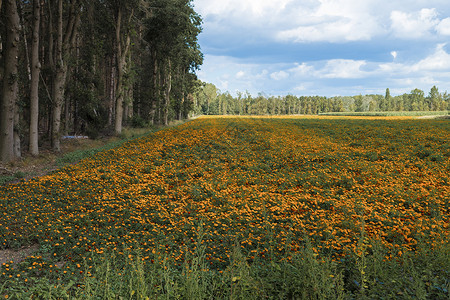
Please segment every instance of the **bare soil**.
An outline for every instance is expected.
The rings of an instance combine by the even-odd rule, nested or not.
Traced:
[[[0,163],[0,176],[14,176],[20,174],[16,180],[8,182],[8,184],[19,182],[22,179],[27,180],[34,177],[43,176],[59,168],[56,163],[58,158],[62,157],[66,154],[78,150],[85,150],[99,147],[119,139],[116,137],[109,137],[97,140],[85,139],[66,139],[61,141],[61,152],[56,152],[52,151],[49,146],[45,146],[40,149],[40,154],[36,157],[31,155],[27,152],[23,153],[22,158],[13,162],[6,164]]]
[[[7,249],[5,250],[0,250],[0,267],[4,264],[15,264],[19,263],[36,251],[39,249],[39,245],[31,245],[31,246],[20,248],[22,249],[16,250]]]

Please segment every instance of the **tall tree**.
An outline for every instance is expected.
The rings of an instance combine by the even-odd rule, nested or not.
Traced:
[[[355,111],[358,112],[362,112],[363,110],[363,99],[362,95],[358,95],[353,97],[355,102],[354,101],[355,105]]]
[[[52,89],[52,111],[51,122],[52,126],[51,139],[52,147],[54,151],[60,151],[61,120],[62,110],[65,98],[66,80],[69,64],[70,52],[74,45],[78,29],[81,14],[79,1],[75,0],[70,0],[65,18],[64,13],[63,0],[57,0],[57,11],[56,38],[53,42],[53,24],[49,25],[51,43],[55,43],[54,53],[50,53],[51,57],[50,63],[53,72]],[[49,9],[51,12],[54,6],[54,1],[48,1]],[[53,48],[48,50],[52,52]]]
[[[171,71],[172,65],[171,60],[172,59],[168,58],[166,67],[164,83],[165,88],[164,92],[165,92],[163,105],[162,110],[162,117],[163,125],[168,125],[169,111],[170,98],[170,94],[172,89],[172,69]]]
[[[427,108],[432,111],[435,111],[439,109],[442,99],[442,97],[438,90],[439,89],[435,86],[433,86],[430,91],[429,96],[426,100],[427,100]]]
[[[145,116],[153,122],[166,124],[173,118],[182,118],[188,116],[194,101],[193,95],[197,81],[195,73],[203,58],[198,45],[197,36],[201,30],[201,18],[193,9],[192,0],[49,0],[17,1],[0,0],[0,92],[2,143],[9,145],[1,148],[13,151],[11,157],[18,156],[20,149],[18,129],[29,128],[29,152],[36,156],[39,152],[40,129],[44,126],[55,151],[60,151],[60,137],[63,127],[65,133],[81,133],[93,136],[106,126],[120,133],[122,124],[126,124],[126,118]],[[12,7],[19,19],[18,27],[23,26],[23,43],[19,29],[11,25],[9,15]],[[6,57],[19,58],[15,63],[17,71],[11,69],[11,60]],[[8,40],[15,34],[13,45]],[[18,81],[19,94],[14,84]],[[229,112],[235,107],[229,106]],[[67,122],[62,122],[64,116]]]
[[[409,109],[412,111],[418,111],[423,109],[424,107],[424,99],[425,101],[424,93],[422,90],[415,88],[417,89],[412,90],[411,93],[408,98],[409,102]]]
[[[115,15],[115,53],[117,73],[116,98],[115,129],[116,134],[120,134],[122,131],[124,107],[125,89],[129,88],[131,87],[126,86],[125,79],[125,75],[127,71],[127,60],[131,45],[131,36],[133,29],[132,21],[135,12],[135,8],[139,3],[135,1],[124,1],[116,0],[111,2]]]
[[[384,97],[380,96],[379,99],[378,103],[378,107],[380,111],[387,111],[389,106],[388,104],[390,100],[390,92],[388,88],[387,87],[386,92]]]
[[[192,72],[197,69],[202,62],[203,58],[197,42],[197,36],[201,30],[201,18],[192,8],[191,0],[155,0],[153,5],[151,17],[146,21],[147,29],[146,40],[149,44],[153,58],[153,88],[152,107],[159,107],[160,122],[167,125],[172,97],[177,102],[171,106],[175,107],[175,116],[180,116],[184,102],[187,97],[187,93],[192,87],[196,78],[191,76],[187,76],[187,73]],[[160,91],[163,91],[164,97],[159,97]],[[152,108],[151,114],[157,114]],[[158,81],[159,86],[156,86]],[[178,89],[174,88],[177,85]]]
[[[20,22],[17,7],[16,0],[6,0],[4,9],[3,22],[6,26],[6,36],[4,48],[4,57],[2,57],[3,73],[0,77],[2,81],[1,107],[0,118],[0,159],[4,162],[9,162],[15,159],[19,154],[15,152],[14,141],[14,128],[19,124],[15,124],[15,108],[18,97],[18,68],[19,40]]]
[[[39,138],[38,133],[39,109],[39,80],[41,64],[40,65],[39,54],[40,26],[40,17],[41,15],[40,0],[33,0],[33,27],[32,34],[31,67],[31,74],[30,97],[30,114],[29,143],[29,150],[31,154],[35,156],[39,154],[38,141]]]

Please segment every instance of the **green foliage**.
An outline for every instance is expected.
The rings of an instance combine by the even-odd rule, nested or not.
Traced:
[[[6,175],[8,176],[0,176],[0,186],[5,184],[6,183],[11,182],[16,180],[18,179],[14,176]]]
[[[446,93],[440,94],[435,86],[431,89],[429,97],[424,97],[424,92],[416,88],[411,93],[392,97],[386,88],[386,95],[358,95],[351,97],[341,97],[299,96],[289,95],[282,97],[267,97],[260,93],[257,97],[251,96],[248,92],[244,95],[238,91],[237,97],[233,97],[227,92],[221,93],[214,85],[204,83],[194,92],[194,115],[278,115],[307,114],[355,116],[405,116],[448,115],[448,107],[450,103],[450,99]]]
[[[106,151],[120,146],[125,143],[132,140],[143,136],[155,131],[152,129],[148,129],[145,133],[134,135],[136,134],[129,134],[126,130],[122,133],[121,140],[116,141],[112,142],[100,147],[84,150],[77,150],[66,154],[56,160],[57,167],[63,167],[70,164],[76,163],[84,159],[91,157],[100,152]]]
[[[9,174],[3,175],[0,176],[0,186],[11,182],[17,181],[25,177],[26,175],[27,174],[21,171],[18,171],[13,174]]]
[[[19,171],[15,173],[14,176],[15,178],[20,179],[24,177],[25,177],[26,174],[24,172],[20,171]]]
[[[198,230],[197,250],[195,255],[187,258],[186,262],[180,267],[167,257],[153,257],[150,263],[143,259],[145,254],[134,251],[132,245],[123,245],[124,256],[119,257],[112,253],[93,255],[85,259],[94,268],[89,268],[87,262],[72,266],[67,262],[63,269],[70,270],[63,280],[58,280],[51,272],[50,262],[44,263],[46,270],[38,276],[33,277],[23,271],[21,276],[27,276],[28,280],[25,285],[17,276],[6,281],[0,287],[0,295],[8,295],[9,299],[41,298],[50,299],[195,299],[398,299],[448,299],[450,287],[450,247],[449,243],[437,249],[419,246],[417,254],[405,254],[397,260],[386,260],[385,256],[389,251],[375,241],[365,246],[363,262],[360,256],[352,255],[338,261],[318,256],[309,243],[289,259],[273,260],[267,263],[259,260],[253,261],[242,253],[240,246],[236,243],[227,268],[220,272],[208,268],[202,242],[201,225]],[[3,266],[2,271],[7,274],[16,274],[10,272]]]
[[[135,128],[143,128],[147,126],[148,125],[147,123],[141,116],[137,115],[138,116],[133,116],[130,121],[132,127]]]
[[[133,126],[140,127],[147,123],[156,124],[162,123],[161,114],[168,109],[171,120],[187,118],[192,109],[191,98],[197,78],[195,72],[203,62],[203,56],[198,43],[198,36],[202,29],[202,18],[195,10],[191,0],[142,0],[114,1],[93,0],[91,1],[70,1],[73,5],[66,3],[62,6],[62,33],[64,65],[67,69],[65,84],[62,88],[64,95],[61,130],[60,135],[87,135],[91,138],[96,138],[111,131],[114,121],[115,105],[118,95],[124,95],[124,107],[127,112],[140,118],[131,120]],[[59,65],[54,58],[57,48],[58,11],[56,3],[41,0],[41,28],[53,28],[57,31],[41,30],[38,39],[40,43],[41,73],[39,84],[39,139],[47,139],[56,107],[52,90],[56,69]],[[21,13],[21,26],[25,33],[17,44],[18,56],[18,71],[4,80],[19,81],[19,97],[16,102],[20,107],[20,121],[15,123],[13,127],[19,132],[22,140],[27,141],[25,137],[29,134],[30,88],[28,53],[32,38],[31,30],[33,21],[32,10],[33,1],[21,1],[19,6]],[[166,103],[164,92],[168,85],[168,78],[171,78],[172,89],[168,97],[172,103]],[[78,25],[70,28],[72,16]],[[0,25],[2,33],[6,33],[6,27]],[[74,39],[69,37],[73,31]],[[172,67],[167,67],[169,60]],[[71,48],[75,51],[64,51]],[[117,37],[115,29],[119,29]],[[122,53],[117,53],[120,47]],[[22,143],[24,150],[26,143]]]

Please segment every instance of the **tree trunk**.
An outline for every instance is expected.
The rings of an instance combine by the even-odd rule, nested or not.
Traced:
[[[184,91],[182,91],[182,95],[183,95],[180,102],[180,106],[178,116],[178,120],[182,120],[183,118],[184,105],[185,99]]]
[[[61,119],[62,109],[64,102],[65,83],[66,79],[67,67],[63,66],[58,68],[53,81],[53,92],[52,99],[53,97],[52,118],[52,132],[51,136],[52,148],[55,151],[60,152],[60,141]]]
[[[19,1],[19,4],[18,9],[20,20],[19,18],[20,23],[20,27],[22,32],[25,52],[25,61],[27,73],[27,76],[30,83],[31,81],[31,67],[29,49],[27,36],[24,24],[25,24],[24,15],[23,9],[24,10],[22,1]]]
[[[57,36],[56,52],[54,65],[55,69],[53,81],[53,90],[52,125],[51,142],[53,150],[59,152],[60,148],[61,115],[64,102],[65,87],[68,68],[65,58],[68,54],[72,46],[74,45],[78,26],[80,19],[80,15],[77,6],[77,0],[72,0],[67,25],[65,29],[65,34],[63,34],[63,0],[58,0],[58,13]]]
[[[48,46],[47,57],[47,61],[53,73],[55,67],[54,64],[54,32],[53,11],[53,1],[49,0],[47,6],[48,10],[47,14],[48,18],[47,32],[48,36]]]
[[[113,118],[114,114],[115,94],[116,87],[115,74],[115,67],[114,63],[115,61],[115,57],[111,57],[108,61],[107,66],[107,71],[105,72],[106,76],[106,94],[108,98],[108,121],[107,123],[108,127],[112,125]]]
[[[4,52],[4,69],[2,93],[0,119],[0,160],[4,162],[9,162],[15,159],[14,150],[14,127],[15,107],[18,96],[18,55],[19,49],[18,49],[20,25],[16,2],[15,0],[7,0],[5,3],[5,15],[4,17],[6,25],[6,40]]]
[[[122,49],[121,36],[122,10],[119,6],[117,14],[116,27],[116,35],[115,39],[116,45],[116,59],[117,73],[116,103],[115,126],[115,133],[119,135],[122,131],[123,105],[123,87],[122,89],[123,84],[122,79],[123,81],[123,67],[121,54],[122,56]]]
[[[53,100],[52,113],[52,125],[51,142],[53,150],[59,152],[60,150],[60,131],[62,106],[64,101],[65,82],[66,76],[66,69],[65,63],[63,59],[63,4],[62,0],[58,0],[58,13],[57,32],[56,53],[55,57],[56,61],[54,65],[56,69],[53,80],[53,85],[52,96]]]
[[[16,101],[15,105],[14,116],[14,154],[15,158],[18,158],[22,156],[21,148],[20,131],[20,126],[19,128],[20,120],[20,108],[17,101]]]
[[[182,96],[180,100],[179,107],[178,116],[178,120],[182,120],[183,119],[185,100],[185,75],[186,73],[184,69],[183,69],[181,76],[182,88],[181,90]]]
[[[130,33],[128,32],[125,33],[121,30],[123,26],[122,21],[123,14],[122,7],[119,7],[117,12],[116,29],[116,49],[117,71],[116,103],[115,124],[115,133],[119,135],[122,131],[122,127],[124,107],[124,98],[125,94],[124,87],[124,78],[125,70],[127,66],[127,58],[131,43]],[[128,24],[129,24],[131,20],[133,13],[133,9],[129,15]],[[125,40],[122,39],[125,35]]]
[[[31,75],[30,107],[30,121],[29,140],[30,138],[29,146],[29,150],[32,155],[35,156],[39,155],[38,142],[38,131],[39,109],[39,98],[38,94],[39,82],[40,71],[39,50],[39,41],[40,19],[40,0],[33,0],[33,29],[32,52],[31,62],[32,66]]]
[[[65,136],[69,135],[69,132],[71,120],[71,115],[70,111],[71,105],[71,97],[65,97],[64,110],[64,131],[63,131]],[[71,74],[69,74],[65,76],[71,78]]]
[[[134,93],[133,83],[129,80],[127,83],[128,86],[126,87],[124,95],[125,95],[125,105],[124,120],[127,125],[128,121],[133,117]],[[128,51],[127,57],[128,63],[127,61],[126,66],[130,66],[131,64],[131,53],[132,52]]]
[[[161,69],[159,70],[158,71],[158,81],[159,85],[157,89],[157,98],[158,100],[157,105],[158,119],[157,117],[158,123],[158,124],[162,125],[162,120],[161,113],[162,115],[163,106],[161,102],[162,98],[161,95],[162,89],[159,87],[163,87],[165,83],[164,82],[162,78],[162,69]]]
[[[124,120],[127,125],[129,121],[129,120],[133,118],[133,89],[134,88],[130,87],[126,89],[125,94],[125,103]]]
[[[168,62],[168,67],[166,81],[165,101],[164,104],[164,116],[163,121],[164,119],[164,125],[168,126],[168,116],[170,100],[170,94],[172,86],[171,65],[171,61],[169,57]]]
[[[154,51],[152,56],[153,60],[153,97],[151,100],[150,116],[151,124],[155,125],[157,103],[159,100],[159,88],[157,85],[158,67],[158,63],[156,55],[156,51]]]
[[[119,61],[117,67],[118,72],[117,77],[117,92],[116,101],[115,122],[115,133],[117,134],[121,134],[122,130],[123,110],[124,91],[123,88],[123,66]]]

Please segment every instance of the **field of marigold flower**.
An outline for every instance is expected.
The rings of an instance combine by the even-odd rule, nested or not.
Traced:
[[[106,253],[132,260],[137,252],[144,265],[168,260],[176,268],[182,266],[202,248],[205,266],[220,273],[229,266],[233,252],[238,247],[248,263],[266,261],[289,261],[308,244],[318,259],[327,258],[336,262],[344,262],[349,255],[361,256],[371,254],[374,244],[385,249],[383,259],[387,261],[397,259],[426,245],[430,249],[437,249],[450,240],[450,123],[446,120],[420,120],[404,117],[365,118],[361,117],[298,117],[270,118],[202,117],[176,127],[164,129],[89,158],[48,175],[20,183],[0,187],[0,249],[15,249],[29,245],[39,245],[39,253],[14,266],[14,261],[2,266],[0,281],[14,280],[26,286],[33,276],[49,276],[54,283],[74,275],[94,272],[93,257]]]

